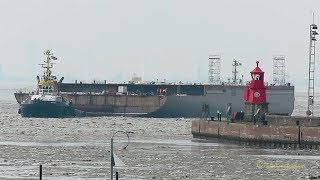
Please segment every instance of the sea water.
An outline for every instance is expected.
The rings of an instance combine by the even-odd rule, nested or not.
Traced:
[[[39,165],[42,164],[43,170],[43,179],[110,179],[110,139],[114,134],[114,152],[125,165],[114,167],[114,172],[118,172],[121,179],[305,179],[320,176],[320,154],[318,150],[299,150],[265,149],[250,147],[245,147],[233,144],[220,143],[215,141],[193,139],[191,133],[191,119],[183,118],[157,118],[105,117],[50,119],[40,118],[22,118],[17,112],[19,107],[14,98],[14,90],[0,90],[0,179],[36,179],[39,175]],[[295,100],[295,109],[292,115],[304,116],[307,108],[307,94],[297,92]],[[320,101],[315,100],[315,115],[320,115],[319,107]],[[130,132],[125,135],[124,131]]]

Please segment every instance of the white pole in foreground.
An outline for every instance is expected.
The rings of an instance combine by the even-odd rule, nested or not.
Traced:
[[[118,131],[114,133],[111,138],[110,147],[111,147],[110,154],[111,154],[110,157],[111,158],[110,161],[110,166],[111,164],[110,168],[111,180],[113,180],[113,167],[115,166],[115,162],[113,150],[113,137],[119,132],[123,133],[127,136],[128,140],[128,141],[127,145],[123,148],[126,149],[129,144],[130,139],[129,137],[129,133],[124,131]]]

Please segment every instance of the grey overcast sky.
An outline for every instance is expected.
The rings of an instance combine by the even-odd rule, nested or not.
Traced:
[[[117,82],[124,82],[130,80],[134,73],[149,81],[166,79],[170,81],[207,82],[208,70],[208,56],[211,52],[221,54],[222,60],[221,76],[225,80],[231,76],[232,66],[232,60],[236,59],[243,63],[239,73],[244,75],[245,80],[249,80],[249,73],[255,66],[255,61],[259,60],[262,68],[266,73],[266,80],[272,82],[272,75],[273,55],[286,55],[286,79],[302,90],[307,90],[308,69],[309,26],[312,22],[312,13],[315,12],[315,23],[320,25],[320,0],[313,0],[207,0],[116,0],[112,1],[104,0],[7,0],[0,0],[0,81],[3,86],[27,84],[35,85],[35,76],[42,72],[38,64],[44,60],[43,52],[50,48],[59,59],[54,70],[56,75],[65,77],[65,82],[72,82],[77,79],[91,83],[93,79]],[[317,57],[316,64],[316,86],[320,86],[320,63]],[[318,57],[320,45],[318,44],[317,51]]]

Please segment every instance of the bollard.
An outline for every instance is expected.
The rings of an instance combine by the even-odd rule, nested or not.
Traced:
[[[118,180],[119,176],[118,178],[118,172],[116,172],[116,180]]]
[[[39,174],[39,179],[42,180],[42,165],[40,165]]]

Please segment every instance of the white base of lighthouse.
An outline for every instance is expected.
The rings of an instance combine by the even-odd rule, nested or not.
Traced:
[[[245,119],[247,121],[254,121],[254,118],[257,121],[264,121],[266,113],[268,113],[268,104],[270,103],[253,103],[245,102],[244,120]]]

